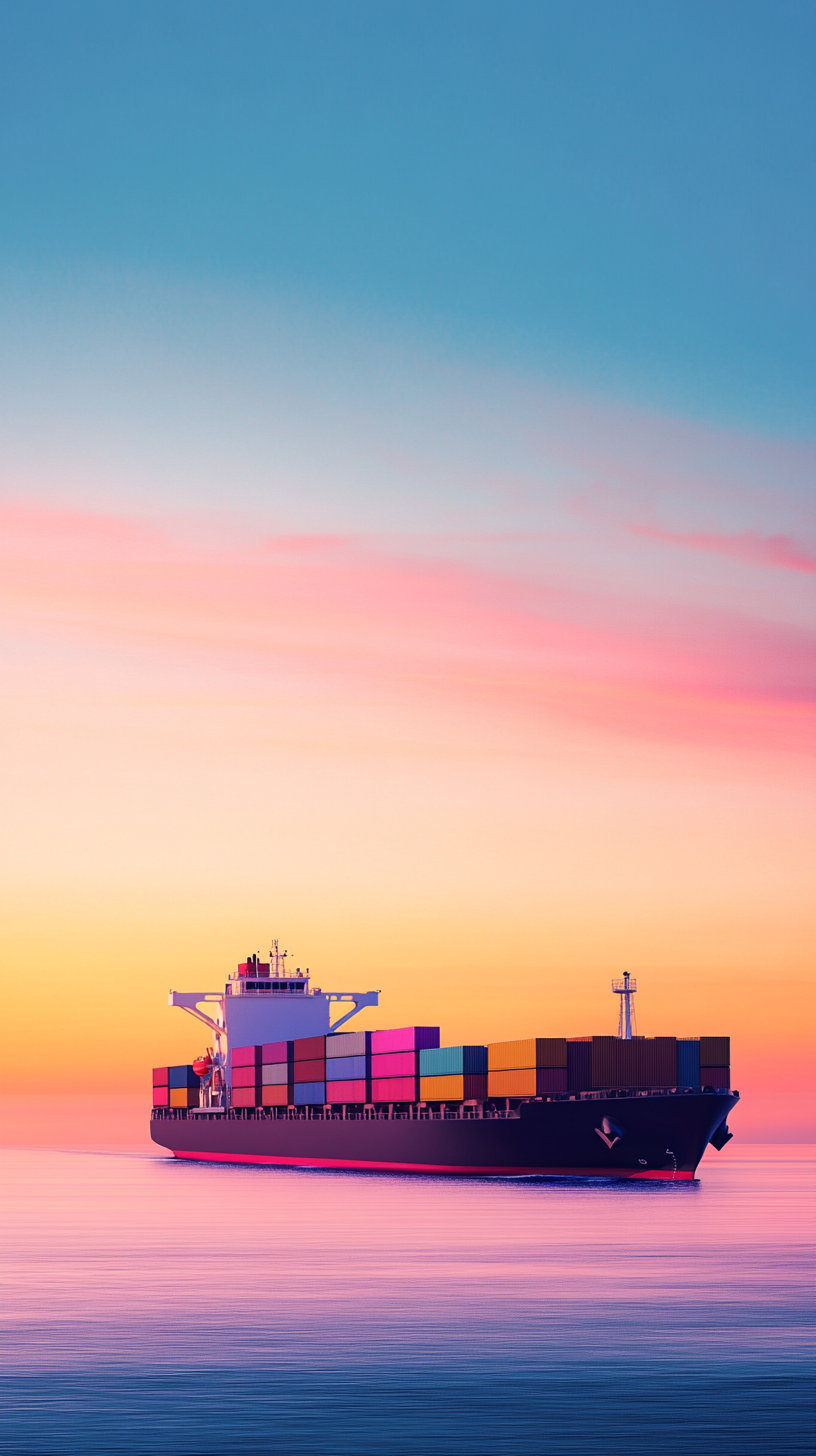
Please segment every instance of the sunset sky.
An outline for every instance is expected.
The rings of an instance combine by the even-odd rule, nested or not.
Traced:
[[[82,1143],[146,1137],[149,1068],[202,1050],[194,1022],[167,1007],[167,989],[219,989],[236,962],[277,936],[323,989],[382,989],[381,1006],[359,1025],[441,1024],[444,1042],[615,1031],[611,976],[636,973],[640,1032],[731,1035],[738,1135],[786,1142],[812,1137],[814,908],[816,568],[813,474],[813,94],[806,62],[816,26],[811,5],[541,3],[198,0],[44,0],[3,10],[2,326],[6,1092],[8,1136]]]

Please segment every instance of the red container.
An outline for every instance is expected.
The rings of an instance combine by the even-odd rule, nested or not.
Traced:
[[[404,1076],[372,1080],[372,1102],[413,1102],[417,1100],[417,1078],[413,1076]]]
[[[730,1089],[730,1068],[726,1066],[700,1066],[700,1085],[726,1089]]]
[[[169,1067],[153,1068],[153,1087],[167,1087],[169,1082]]]
[[[367,1103],[366,1079],[333,1082],[327,1083],[327,1101],[331,1103]]]
[[[258,1077],[257,1068],[254,1065],[250,1066],[234,1066],[232,1072],[232,1083],[233,1087],[255,1087]]]
[[[166,1086],[153,1086],[153,1107],[165,1107],[169,1106],[169,1088]]]
[[[322,1082],[326,1080],[325,1065],[325,1060],[295,1061],[294,1068],[294,1082],[298,1084],[312,1082]],[[318,1039],[310,1038],[311,1042]]]
[[[288,1044],[285,1040],[273,1043],[263,1044],[261,1050],[261,1061],[262,1065],[267,1065],[283,1063],[287,1062],[288,1050]]]
[[[263,1086],[261,1090],[261,1105],[266,1106],[284,1106],[288,1104],[288,1090],[286,1085],[278,1085],[276,1086]]]
[[[248,1108],[256,1106],[256,1094],[254,1086],[252,1088],[244,1087],[233,1088],[231,1099],[231,1106],[238,1108]]]
[[[542,1096],[567,1092],[567,1067],[557,1067],[555,1068],[537,1068],[536,1073],[536,1096]]]
[[[232,1049],[231,1054],[231,1064],[233,1068],[238,1067],[255,1066],[258,1059],[258,1053],[261,1048],[254,1046],[237,1047]]]
[[[308,1061],[325,1060],[325,1035],[294,1039],[294,1059],[295,1063]],[[316,1077],[308,1080],[321,1080]]]
[[[372,1078],[385,1078],[405,1076],[415,1076],[417,1072],[417,1054],[414,1050],[373,1055],[371,1059],[371,1072]]]

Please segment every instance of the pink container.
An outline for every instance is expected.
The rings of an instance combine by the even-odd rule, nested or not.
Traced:
[[[256,1084],[257,1070],[254,1065],[250,1066],[243,1066],[233,1067],[232,1076],[232,1082],[233,1088],[245,1088],[250,1087],[254,1089]]]
[[[166,1086],[153,1086],[153,1107],[165,1107],[169,1106],[169,1088]]]
[[[372,1080],[372,1102],[412,1102],[417,1100],[417,1078],[412,1077],[395,1077]]]
[[[365,1079],[333,1082],[327,1083],[327,1100],[331,1103],[363,1103],[367,1101]]]
[[[429,1048],[438,1048],[440,1044],[440,1032],[438,1027],[408,1027],[399,1029],[373,1032],[371,1036],[371,1055],[394,1052],[414,1051]]]
[[[231,1099],[231,1105],[236,1108],[242,1108],[255,1107],[256,1101],[254,1085],[252,1088],[233,1088]]]
[[[169,1082],[169,1067],[153,1068],[153,1087],[167,1087]]]
[[[371,1062],[371,1078],[383,1078],[405,1076],[414,1076],[417,1072],[417,1054],[413,1051],[403,1051],[372,1055]]]
[[[233,1048],[231,1052],[231,1063],[233,1068],[245,1066],[254,1066],[256,1062],[256,1046],[250,1046]]]
[[[287,1041],[279,1041],[274,1043],[263,1044],[261,1050],[261,1061],[263,1065],[268,1065],[284,1063],[287,1061]]]

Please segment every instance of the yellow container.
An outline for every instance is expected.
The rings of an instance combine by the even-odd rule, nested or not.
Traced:
[[[536,1097],[536,1068],[488,1071],[488,1097]]]
[[[199,1093],[198,1089],[177,1088],[171,1088],[169,1092],[169,1104],[171,1108],[191,1108],[199,1106]]]
[[[420,1078],[420,1097],[422,1101],[463,1101],[465,1096],[464,1087],[465,1077],[461,1074],[447,1074],[449,1075],[426,1076]]]

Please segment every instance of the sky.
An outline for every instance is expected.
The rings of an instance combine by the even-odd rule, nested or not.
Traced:
[[[611,976],[637,974],[640,1030],[648,1034],[729,1034],[742,1105],[733,1124],[748,1140],[812,1138],[816,526],[813,484],[814,9],[805,4],[398,3],[8,2],[2,10],[0,296],[2,338],[5,896],[7,1057],[16,1100],[9,1135],[84,1142],[143,1136],[149,1068],[199,1053],[194,1023],[166,1006],[167,989],[218,989],[236,962],[277,936],[325,989],[382,989],[381,1007],[360,1025],[441,1024],[444,1042],[615,1031]]]

